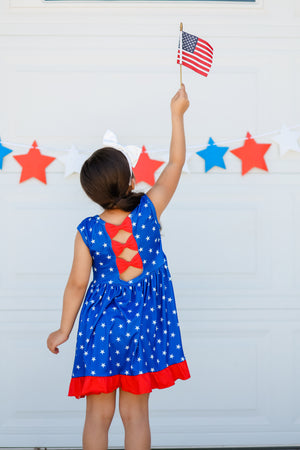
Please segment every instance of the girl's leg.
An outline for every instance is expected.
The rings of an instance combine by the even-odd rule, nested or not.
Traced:
[[[120,388],[119,403],[120,414],[125,428],[125,450],[150,450],[151,442],[148,406],[149,394],[136,395],[128,392],[122,391]]]
[[[90,395],[86,396],[86,417],[83,434],[83,450],[107,450],[108,446],[108,432],[115,410],[115,405],[116,391],[108,394]]]

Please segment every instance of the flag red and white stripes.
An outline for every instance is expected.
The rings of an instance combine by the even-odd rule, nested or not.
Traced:
[[[213,47],[209,43],[202,39],[183,31],[179,45],[177,56],[177,63],[185,66],[206,77],[210,70],[213,60]]]

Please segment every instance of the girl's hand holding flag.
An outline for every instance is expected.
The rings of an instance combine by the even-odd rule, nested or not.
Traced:
[[[185,89],[185,85],[183,84],[182,83],[181,87],[173,97],[171,100],[171,109],[172,117],[177,116],[183,116],[183,115],[188,108],[189,107],[189,103],[188,96]]]

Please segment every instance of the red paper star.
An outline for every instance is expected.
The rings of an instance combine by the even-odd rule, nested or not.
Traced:
[[[230,151],[242,160],[242,176],[253,168],[259,168],[268,171],[268,169],[265,161],[264,156],[267,151],[272,144],[260,144],[255,141],[252,137],[250,133],[248,132],[243,146]]]
[[[30,178],[36,178],[42,182],[46,184],[46,174],[45,170],[47,166],[53,162],[57,158],[44,155],[41,154],[36,141],[34,141],[31,148],[27,154],[18,155],[14,157],[17,161],[22,167],[21,178],[20,176],[19,184]]]
[[[142,152],[134,169],[134,175],[137,183],[143,181],[147,183],[152,186],[154,185],[155,181],[154,174],[159,167],[164,164],[164,162],[150,159],[145,147],[144,145],[142,148]]]

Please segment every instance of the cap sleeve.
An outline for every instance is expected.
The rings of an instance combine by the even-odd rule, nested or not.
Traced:
[[[147,205],[152,214],[152,218],[158,223],[159,223],[157,216],[157,213],[154,205],[151,199],[145,194],[144,195],[142,198],[144,205]]]
[[[89,246],[89,240],[90,242],[89,235],[89,230],[88,226],[89,226],[87,222],[88,222],[88,218],[87,218],[83,220],[82,220],[80,224],[77,227],[77,229],[81,235],[83,240],[87,246],[88,248]]]

